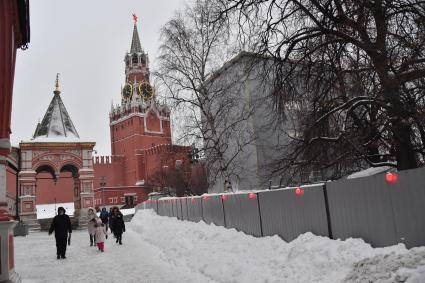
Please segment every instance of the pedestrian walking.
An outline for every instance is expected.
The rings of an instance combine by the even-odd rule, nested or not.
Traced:
[[[91,208],[88,208],[87,222],[88,224],[88,231],[90,238],[90,246],[95,246],[96,240],[96,234],[95,236],[96,229],[95,225],[97,216],[93,208],[89,207]]]
[[[115,239],[116,237],[116,235],[113,228],[112,217],[113,219],[113,208],[115,207],[110,207],[109,215],[108,219],[109,225],[109,227],[114,236]]]
[[[67,240],[70,245],[70,237],[72,232],[72,228],[70,219],[68,215],[66,215],[64,207],[58,207],[58,214],[54,217],[48,233],[51,235],[54,231],[55,233],[56,244],[57,250],[57,259],[66,259],[66,255]],[[68,239],[68,232],[69,234],[69,242]]]
[[[122,235],[124,231],[125,233],[125,226],[122,213],[119,211],[118,207],[114,207],[113,212],[113,214],[111,220],[111,225],[113,228],[116,235],[116,243],[119,243],[121,246],[122,244]]]
[[[96,243],[98,247],[98,249],[102,252],[104,252],[104,245],[106,233],[106,229],[104,224],[103,224],[101,219],[97,218],[95,226],[96,226],[96,233],[95,231],[96,239]]]
[[[106,240],[108,237],[107,233],[108,231],[109,217],[109,213],[106,209],[105,207],[103,208],[102,209],[100,213],[100,218],[102,222],[104,225],[106,233]]]

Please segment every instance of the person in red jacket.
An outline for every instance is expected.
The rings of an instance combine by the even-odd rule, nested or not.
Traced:
[[[58,207],[58,214],[53,219],[51,226],[49,230],[49,236],[55,231],[55,235],[57,251],[57,259],[65,259],[66,257],[65,255],[66,251],[68,236],[68,232],[70,237],[72,230],[71,222],[69,216],[65,214],[66,210],[62,207]]]

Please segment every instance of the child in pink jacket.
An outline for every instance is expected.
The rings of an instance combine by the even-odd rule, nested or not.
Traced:
[[[98,218],[96,221],[95,227],[96,227],[95,233],[96,237],[96,243],[98,247],[101,252],[104,252],[104,244],[106,232],[106,227],[105,229],[104,225],[100,219]]]

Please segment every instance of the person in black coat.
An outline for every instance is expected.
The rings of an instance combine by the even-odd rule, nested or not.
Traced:
[[[122,244],[122,235],[124,231],[125,233],[125,226],[123,216],[122,214],[116,206],[113,210],[113,213],[111,219],[111,227],[113,227],[114,233],[116,236],[116,243],[119,243],[121,246]]]
[[[113,219],[113,211],[114,207],[111,207],[109,213],[108,219],[109,225],[109,227],[115,238],[116,238],[116,235],[113,228],[112,217]]]
[[[72,233],[72,229],[71,222],[69,216],[65,214],[65,209],[62,207],[58,207],[58,214],[53,219],[51,226],[49,230],[49,236],[55,231],[55,235],[57,251],[57,259],[63,258],[64,259],[66,258],[65,254],[66,250],[68,235]]]

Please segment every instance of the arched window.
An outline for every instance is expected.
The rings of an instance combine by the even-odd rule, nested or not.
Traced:
[[[134,54],[132,58],[132,63],[134,64],[138,64],[138,58],[137,54]]]

